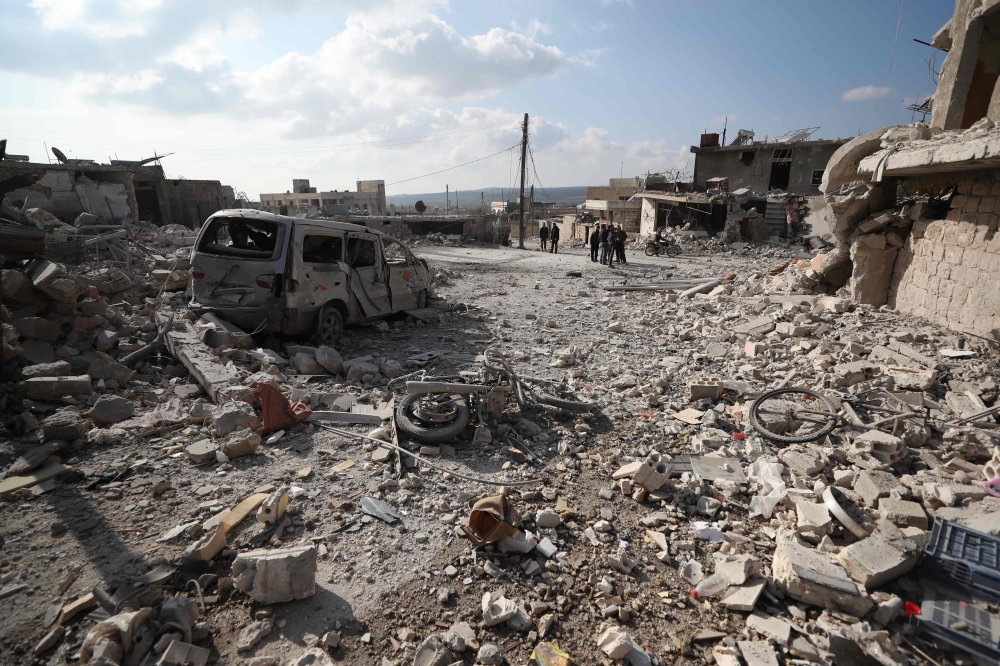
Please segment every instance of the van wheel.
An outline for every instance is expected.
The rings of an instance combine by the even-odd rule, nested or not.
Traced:
[[[343,331],[344,327],[343,317],[337,308],[332,306],[328,306],[321,311],[317,333],[314,342],[328,346],[334,346],[341,335]]]
[[[417,296],[417,309],[422,309],[427,307],[427,303],[428,297],[427,290],[421,290]]]

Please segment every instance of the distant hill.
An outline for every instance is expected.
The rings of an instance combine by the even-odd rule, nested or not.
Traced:
[[[466,209],[479,207],[481,202],[481,192],[485,199],[487,206],[493,201],[516,201],[518,194],[517,188],[512,189],[508,188],[489,187],[469,190],[459,190],[459,206]],[[535,187],[535,200],[544,203],[552,202],[567,205],[575,205],[585,202],[586,186],[576,186],[572,187],[559,187],[542,189]],[[387,203],[403,206],[412,206],[420,199],[431,209],[437,207],[443,209],[445,205],[445,191],[430,193],[387,195]],[[455,191],[450,192],[451,207],[455,206]]]

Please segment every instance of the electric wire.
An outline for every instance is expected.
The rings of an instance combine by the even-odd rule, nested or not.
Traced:
[[[419,176],[385,184],[388,186],[409,182],[464,167],[464,166],[485,160],[508,151],[512,148],[507,148],[483,157],[472,160],[455,166],[429,173]]]

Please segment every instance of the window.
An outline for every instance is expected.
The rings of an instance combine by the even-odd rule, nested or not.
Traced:
[[[388,264],[397,266],[406,265],[411,263],[411,256],[408,250],[400,243],[396,241],[383,238],[383,249],[385,258]]]
[[[350,238],[348,242],[348,250],[347,259],[351,266],[355,268],[367,267],[376,265],[376,247],[374,241],[360,238]]]
[[[284,226],[270,221],[239,218],[220,217],[214,219],[206,230],[197,250],[210,254],[243,257],[250,259],[263,259],[270,258],[280,250]]]
[[[784,148],[782,149],[775,149],[773,153],[772,160],[776,162],[791,161],[792,153],[792,149],[788,148]]]
[[[818,170],[813,170],[811,180],[811,185],[817,186],[821,184],[824,173],[824,169],[816,169]]]
[[[753,164],[756,155],[756,151],[746,150],[748,151],[738,151],[737,154],[738,158],[745,166],[749,166]]]
[[[302,256],[302,261],[308,263],[334,263],[341,260],[343,251],[343,238],[338,236],[308,235],[303,239]]]

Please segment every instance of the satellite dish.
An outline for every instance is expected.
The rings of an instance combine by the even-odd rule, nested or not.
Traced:
[[[414,207],[417,212],[421,214],[427,210],[427,207],[422,200],[419,200],[415,203]]]
[[[68,159],[62,151],[55,147],[52,147],[52,152],[59,162],[64,164],[68,162]]]

